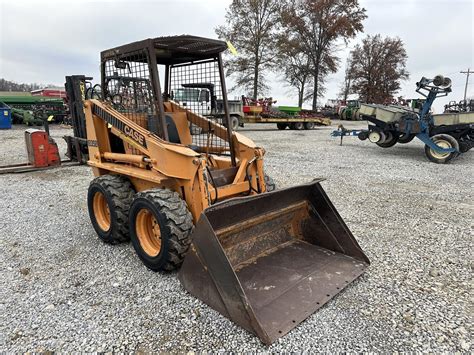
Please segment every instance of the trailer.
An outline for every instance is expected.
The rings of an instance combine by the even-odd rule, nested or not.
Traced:
[[[435,115],[431,114],[431,106],[437,97],[447,96],[451,89],[451,80],[440,75],[432,79],[422,78],[417,84],[417,92],[426,98],[420,109],[416,108],[401,107],[392,105],[376,105],[362,104],[359,111],[362,118],[368,121],[368,130],[348,130],[341,126],[337,130],[332,132],[332,136],[341,138],[341,144],[344,136],[357,136],[362,140],[368,140],[383,148],[389,148],[398,143],[404,144],[412,141],[415,137],[425,143],[425,154],[430,161],[437,163],[447,163],[457,156],[470,150],[474,145],[474,112],[447,113]]]
[[[242,121],[244,123],[271,123],[275,124],[279,130],[284,130],[288,128],[291,130],[309,130],[314,128],[317,126],[327,126],[331,125],[331,119],[324,117],[301,117],[297,116],[279,117],[264,117],[260,115],[252,115],[248,114],[243,116]]]
[[[306,114],[301,114],[305,111],[298,107],[286,106],[282,106],[275,110],[272,109],[271,105],[276,102],[271,98],[249,101],[250,99],[243,96],[241,100],[227,100],[228,105],[229,115],[231,119],[232,129],[236,130],[240,127],[244,127],[246,123],[274,123],[280,131],[288,128],[296,130],[311,129],[322,125],[327,126],[331,124],[331,120],[319,114],[313,114],[311,117]],[[212,118],[225,125],[223,118],[225,117],[224,106],[223,100],[216,99],[217,93],[214,84],[205,82],[198,82],[180,85],[183,87],[174,90],[170,96],[171,99],[183,106],[198,112],[205,117]],[[271,109],[272,114],[269,113]]]
[[[284,130],[287,128],[294,130],[312,129],[317,126],[325,125],[326,126],[331,124],[331,120],[318,112],[310,110],[305,110],[298,106],[273,106],[277,101],[270,97],[256,100],[254,99],[242,96],[242,110],[244,114],[241,118],[242,126],[246,123],[274,123],[279,130]]]

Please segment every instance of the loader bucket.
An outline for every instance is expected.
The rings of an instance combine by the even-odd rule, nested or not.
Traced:
[[[192,235],[192,243],[179,274],[179,279],[187,291],[239,325],[258,336],[264,343],[269,344],[288,332],[323,305],[364,272],[369,265],[369,261],[323,190],[319,180],[308,184],[253,196],[233,199],[213,205],[203,212]]]

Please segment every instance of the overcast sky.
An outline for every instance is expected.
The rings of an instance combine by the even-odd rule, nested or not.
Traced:
[[[29,82],[63,84],[65,74],[83,74],[95,76],[98,80],[99,54],[101,50],[141,39],[165,35],[190,34],[215,38],[215,27],[224,23],[225,10],[231,1],[206,0],[144,1],[107,1],[65,0],[61,1],[23,0],[0,0],[0,77],[18,82]],[[414,91],[415,83],[423,76],[432,77],[437,74],[445,74],[453,79],[453,91],[448,98],[439,100],[435,106],[437,113],[447,101],[463,99],[465,75],[458,72],[469,68],[474,69],[474,55],[473,0],[361,0],[361,5],[367,9],[368,19],[364,22],[365,32],[350,42],[348,47],[340,50],[341,66],[339,72],[328,77],[328,92],[323,100],[336,97],[344,75],[344,65],[349,51],[366,34],[381,34],[385,36],[398,36],[404,41],[408,55],[407,69],[410,73],[410,79],[403,83],[400,94],[408,98],[417,97]],[[297,103],[296,96],[275,76],[271,83],[271,95],[281,104],[293,105]],[[468,96],[474,96],[474,74],[468,87]],[[234,92],[229,97],[239,96],[241,92]]]

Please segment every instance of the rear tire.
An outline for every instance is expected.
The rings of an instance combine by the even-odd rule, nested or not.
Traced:
[[[294,122],[296,123],[291,123],[290,125],[290,129],[295,130],[302,130],[304,129],[304,125],[303,122]]]
[[[314,122],[305,122],[304,125],[304,129],[306,130],[310,130],[314,129],[315,125]]]
[[[425,153],[429,160],[435,163],[442,164],[448,163],[451,160],[458,155],[459,148],[459,144],[455,138],[450,135],[446,134],[439,134],[430,138],[434,143],[443,148],[454,148],[458,151],[449,153],[440,153],[432,150],[429,146],[425,145]]]
[[[89,214],[93,227],[101,240],[107,243],[114,244],[125,242],[129,240],[128,225],[128,219],[129,209],[132,202],[135,191],[132,185],[128,179],[119,175],[103,175],[92,180],[89,187],[87,199]]]
[[[345,120],[346,118],[346,109],[342,109],[340,112],[339,116],[340,120]]]
[[[288,126],[288,124],[284,123],[277,123],[277,128],[280,130],[285,130]]]
[[[238,129],[239,127],[239,117],[235,116],[231,116],[230,118],[231,120],[232,130],[234,131]]]
[[[130,208],[130,235],[135,251],[145,266],[154,271],[158,271],[162,270],[171,271],[180,267],[191,242],[190,235],[193,229],[193,223],[192,216],[188,209],[186,204],[176,192],[166,189],[154,189],[152,190],[144,191],[137,194]]]
[[[398,139],[398,143],[405,144],[410,142],[414,139],[416,135],[412,134],[407,134],[409,135],[401,135]]]
[[[387,131],[385,132],[384,133],[386,138],[385,139],[383,142],[377,142],[376,144],[380,147],[384,148],[388,148],[393,146],[397,143],[398,139],[398,136],[392,132]]]

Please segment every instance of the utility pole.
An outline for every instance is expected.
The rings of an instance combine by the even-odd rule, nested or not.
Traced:
[[[467,71],[462,71],[459,73],[467,74],[466,79],[465,89],[464,94],[464,101],[466,100],[468,84],[469,79],[469,75],[474,73],[474,71],[470,71],[470,69],[469,67]]]

